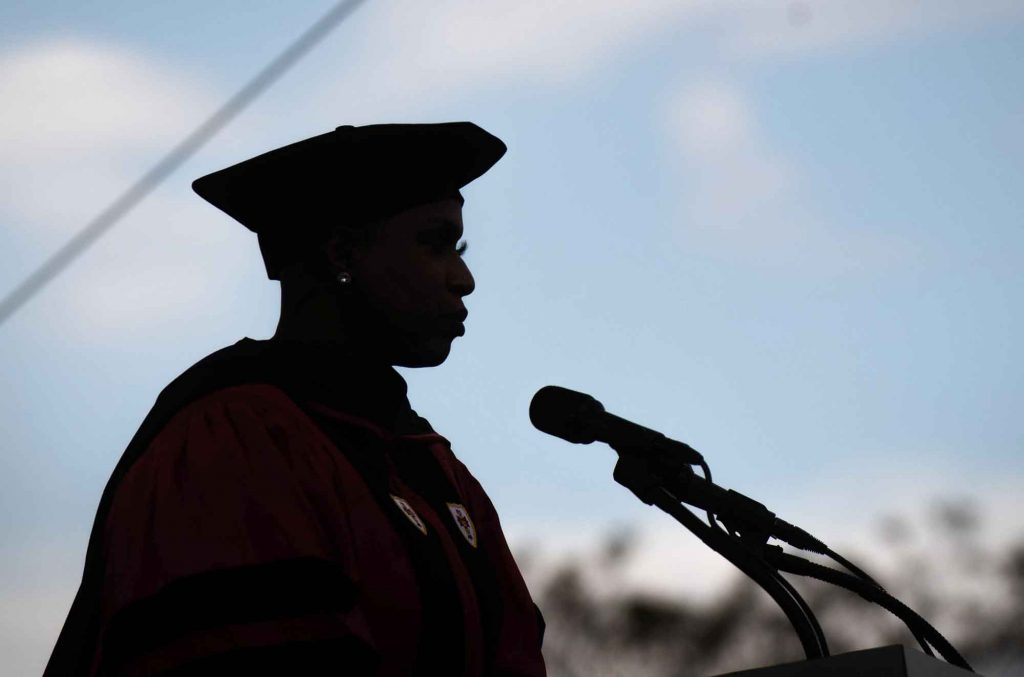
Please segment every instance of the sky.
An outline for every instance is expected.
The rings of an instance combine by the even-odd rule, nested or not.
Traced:
[[[746,493],[835,546],[867,547],[880,515],[919,512],[939,498],[979,503],[995,541],[1023,537],[1024,274],[1024,75],[1024,5],[1010,0],[833,0],[829,2],[640,0],[431,2],[369,0],[331,35],[0,329],[0,453],[0,652],[15,674],[39,674],[72,600],[99,495],[118,457],[166,382],[204,356],[243,337],[268,338],[276,327],[280,288],[266,278],[254,236],[191,192],[192,179],[262,152],[346,124],[470,120],[506,141],[510,151],[492,170],[463,190],[468,262],[477,280],[466,332],[441,368],[404,370],[412,405],[442,433],[490,493],[513,544],[557,553],[583,548],[624,525],[643,529],[645,546],[634,568],[636,582],[700,594],[732,569],[611,479],[615,453],[603,446],[573,446],[532,429],[526,412],[535,390],[551,383],[590,393],[613,412],[695,446],[709,461],[717,483]],[[0,4],[0,295],[11,289],[331,6],[331,2],[44,2]]]

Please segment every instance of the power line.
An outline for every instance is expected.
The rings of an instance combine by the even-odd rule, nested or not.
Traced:
[[[342,0],[318,20],[229,99],[205,121],[181,141],[154,166],[25,279],[0,302],[0,326],[32,297],[148,195],[166,178],[197,151],[311,49],[351,14],[364,0]]]

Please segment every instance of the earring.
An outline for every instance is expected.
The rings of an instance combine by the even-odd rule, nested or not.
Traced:
[[[346,286],[350,284],[352,280],[352,277],[350,273],[346,271],[338,272],[337,279],[341,285]]]

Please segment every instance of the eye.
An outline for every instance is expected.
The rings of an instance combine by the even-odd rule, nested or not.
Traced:
[[[437,227],[426,229],[417,234],[416,240],[421,244],[429,248],[434,255],[442,255],[455,253],[459,256],[463,255],[468,247],[464,241],[460,242],[459,237],[462,233],[461,227],[451,223],[446,222]]]
[[[459,256],[463,256],[468,248],[468,243],[464,241],[457,244],[452,239],[444,238],[430,243],[430,247],[434,254],[441,255],[453,252]]]

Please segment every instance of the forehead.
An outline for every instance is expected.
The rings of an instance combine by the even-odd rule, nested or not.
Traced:
[[[398,231],[416,231],[445,224],[456,226],[460,231],[463,226],[462,217],[462,202],[456,198],[452,197],[419,205],[403,211],[382,222],[383,230]]]

